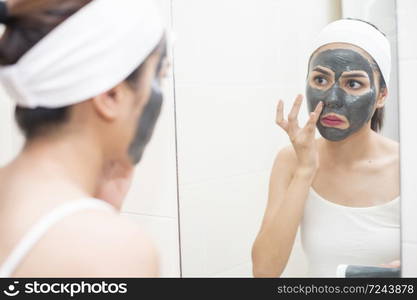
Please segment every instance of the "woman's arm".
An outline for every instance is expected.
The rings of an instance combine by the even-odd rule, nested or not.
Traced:
[[[276,277],[281,275],[286,265],[292,249],[297,230],[303,214],[305,201],[318,166],[318,161],[315,137],[315,125],[322,109],[322,104],[318,105],[314,112],[310,114],[310,118],[304,128],[298,128],[297,117],[302,99],[299,95],[296,100],[288,118],[288,122],[283,120],[283,106],[282,102],[278,105],[277,122],[288,134],[292,142],[292,146],[285,148],[278,154],[271,172],[268,202],[262,225],[252,249],[253,273],[255,277]]]
[[[314,174],[312,171],[294,166],[294,158],[290,149],[286,148],[278,154],[271,173],[270,180],[268,204],[265,213],[261,228],[256,239],[252,251],[253,271],[254,277],[276,277],[281,275],[286,265],[292,249],[294,241],[304,208],[304,203],[309,191]]]

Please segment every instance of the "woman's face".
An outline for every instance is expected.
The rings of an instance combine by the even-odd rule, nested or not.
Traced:
[[[121,92],[117,94],[120,99],[119,104],[123,106],[115,124],[112,129],[114,133],[108,133],[110,145],[113,149],[113,159],[125,162],[131,165],[137,164],[141,158],[145,147],[150,139],[161,109],[163,98],[160,83],[161,79],[165,76],[168,66],[166,54],[165,44],[162,44],[157,51],[150,55],[149,57],[143,64],[135,82],[131,84],[125,82],[119,86]]]
[[[166,56],[166,49],[165,45],[162,45],[158,52],[156,63],[157,61],[156,68],[154,63],[153,68],[153,76],[150,80],[150,91],[149,88],[149,80],[147,83],[148,91],[148,95],[144,101],[138,98],[138,101],[144,102],[140,116],[136,123],[136,130],[128,150],[130,159],[133,164],[137,164],[141,159],[146,146],[151,138],[155,126],[161,110],[163,100],[163,96],[161,88],[161,79],[165,76],[166,70],[168,67]],[[139,84],[136,90],[141,86]]]
[[[333,43],[322,47],[312,56],[309,65],[309,70],[306,89],[306,94],[309,111],[313,111],[317,104],[322,101],[324,105],[321,115],[317,124],[320,134],[325,138],[332,141],[340,141],[362,128],[365,124],[369,123],[376,108],[379,91],[379,75],[375,72],[369,55],[361,49],[353,45],[341,43]]]

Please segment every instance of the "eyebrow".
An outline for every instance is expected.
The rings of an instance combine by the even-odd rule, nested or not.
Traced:
[[[329,76],[330,76],[334,75],[330,72],[320,67],[316,67],[312,70],[315,71],[317,71]]]
[[[360,77],[364,78],[368,78],[369,77],[365,74],[361,72],[350,72],[352,73],[344,74],[342,73],[341,77],[346,78]]]

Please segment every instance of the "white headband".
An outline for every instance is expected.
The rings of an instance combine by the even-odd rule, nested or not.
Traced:
[[[319,48],[324,45],[338,42],[351,44],[361,48],[367,52],[374,60],[377,64],[387,85],[389,84],[391,65],[391,56],[390,43],[386,37],[374,27],[362,21],[345,19],[340,19],[329,24],[319,33],[318,37],[313,46],[312,53]]]
[[[51,108],[57,108],[81,102],[98,95],[112,88],[127,78],[149,55],[156,46],[162,37],[164,29],[153,1],[149,0],[93,0],[54,29],[19,59],[16,64],[0,68],[0,79],[9,93],[19,106],[30,108],[42,107]]]

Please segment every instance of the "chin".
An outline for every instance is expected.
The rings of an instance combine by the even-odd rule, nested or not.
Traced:
[[[322,137],[328,141],[337,142],[341,141],[348,137],[348,135],[344,134],[342,129],[340,129],[332,127],[323,127],[318,129]]]

